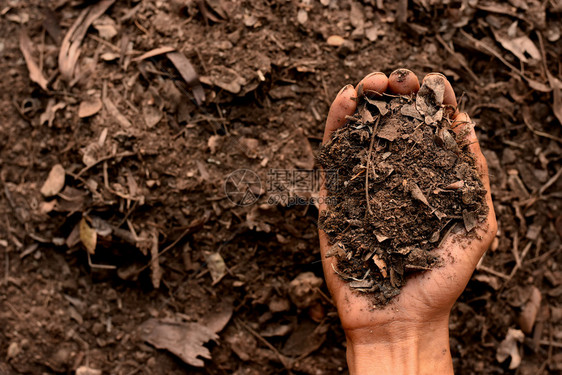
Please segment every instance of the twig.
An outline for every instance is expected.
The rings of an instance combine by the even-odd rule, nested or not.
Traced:
[[[501,289],[503,289],[515,275],[517,272],[521,267],[523,261],[533,244],[533,242],[529,242],[525,247],[522,252],[520,258],[520,263],[515,265],[510,274],[504,283]]]
[[[88,166],[85,167],[76,174],[77,177],[79,177],[84,173],[98,164],[104,161],[105,161],[116,158],[118,158],[127,157],[132,156],[137,154],[133,152],[124,152],[120,153],[106,156],[99,159],[92,164]]]
[[[543,195],[543,193],[559,179],[562,174],[562,166],[556,173],[556,174],[547,181],[539,190],[539,195]]]
[[[288,358],[283,355],[271,344],[254,330],[242,321],[237,319],[236,321],[250,333],[271,350],[273,351],[285,368],[291,375],[292,373],[291,369],[293,364],[287,362]]]
[[[460,64],[469,74],[474,81],[480,86],[484,85],[477,75],[473,72],[469,66],[463,58],[458,57],[457,53],[444,41],[440,34],[436,34],[435,36],[438,41]]]
[[[152,265],[152,263],[165,253],[172,249],[187,235],[191,233],[201,225],[202,225],[208,220],[208,216],[204,216],[203,218],[194,223],[190,225],[182,232],[178,238],[165,248],[161,251],[154,257],[144,266],[137,270],[134,275],[137,275]]]
[[[486,272],[498,277],[502,278],[506,280],[509,280],[509,276],[505,274],[494,270],[485,266],[481,266],[477,267],[477,270]]]
[[[540,343],[541,345],[550,346],[558,348],[562,348],[562,343],[548,340],[541,340]]]
[[[479,47],[481,51],[484,50],[490,54],[495,57],[508,67],[518,74],[523,78],[527,80],[523,73],[513,65],[506,60],[498,53],[492,48],[485,43],[481,41],[476,39],[461,29],[459,29],[460,33],[477,47]]]
[[[516,263],[517,267],[521,267],[521,260],[519,254],[519,236],[518,232],[515,232],[513,240],[512,252],[514,256]]]
[[[554,248],[548,251],[541,255],[531,259],[527,262],[532,263],[538,261],[542,262],[544,260],[552,254],[557,251],[558,251],[562,250],[562,247],[557,247],[559,248]]]
[[[375,216],[374,215],[371,209],[370,203],[369,192],[368,193],[369,187],[369,171],[372,151],[374,143],[375,135],[377,130],[380,117],[378,116],[377,115],[373,128],[369,149],[367,160],[365,180],[365,189],[366,199],[368,212],[371,216]]]

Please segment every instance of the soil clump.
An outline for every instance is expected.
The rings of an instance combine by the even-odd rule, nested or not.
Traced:
[[[391,96],[360,90],[357,109],[344,126],[333,134],[331,140],[320,150],[319,161],[325,170],[329,207],[320,214],[320,226],[328,235],[332,245],[326,257],[337,257],[337,266],[333,269],[341,278],[347,281],[352,289],[370,294],[376,305],[386,305],[407,282],[407,275],[414,272],[426,271],[438,265],[441,260],[431,251],[441,244],[454,225],[463,225],[468,233],[487,217],[488,208],[485,202],[486,191],[478,175],[465,131],[455,133],[452,127],[452,115],[455,109],[443,104],[444,83],[439,77],[428,78],[415,96]]]

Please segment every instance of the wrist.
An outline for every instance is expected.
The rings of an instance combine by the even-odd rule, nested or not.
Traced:
[[[351,375],[390,374],[453,374],[452,362],[449,343],[448,316],[437,320],[416,324],[396,322],[392,322],[383,326],[346,330],[347,344],[347,360]]]

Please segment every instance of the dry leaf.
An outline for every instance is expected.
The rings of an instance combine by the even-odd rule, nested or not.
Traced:
[[[97,241],[97,234],[95,230],[89,226],[85,218],[82,218],[80,222],[79,231],[80,239],[87,251],[91,254],[95,254],[95,252]]]
[[[200,82],[199,77],[190,61],[181,53],[177,52],[170,52],[165,54],[168,58],[176,68],[184,80],[191,88],[196,101],[199,106],[205,101],[205,94]]]
[[[214,308],[201,319],[199,322],[214,332],[217,333],[223,330],[231,319],[233,312],[233,303],[234,299],[231,297],[225,297],[218,306],[214,306]]]
[[[61,164],[55,164],[52,168],[40,191],[43,196],[48,197],[53,196],[57,194],[61,191],[64,186],[65,182],[65,170]]]
[[[80,118],[84,118],[89,117],[94,115],[100,111],[102,107],[102,101],[98,98],[95,98],[91,99],[85,100],[80,103],[78,111],[78,115]]]
[[[69,82],[73,79],[75,67],[80,54],[80,46],[91,24],[104,13],[116,0],[102,0],[97,3],[86,8],[82,11],[74,23],[70,28],[63,39],[58,58],[59,69],[63,78],[68,82]]]
[[[525,336],[523,332],[520,330],[509,328],[506,337],[500,344],[497,350],[496,359],[501,363],[505,361],[509,357],[511,357],[511,361],[508,369],[515,369],[519,366],[521,362],[521,358],[518,347],[517,342],[522,342]]]
[[[416,183],[411,183],[408,187],[409,190],[413,198],[418,200],[425,204],[426,206],[431,207],[425,196],[419,187]]]
[[[207,327],[199,323],[181,323],[165,322],[155,319],[149,319],[140,326],[140,334],[142,339],[159,349],[164,349],[176,355],[187,364],[198,367],[204,367],[204,362],[199,357],[210,359],[211,355],[208,349],[202,345],[211,340],[218,340],[218,335]]]
[[[523,36],[515,38],[508,38],[510,37],[500,35],[500,33],[494,33],[496,40],[506,49],[514,54],[517,58],[523,62],[527,62],[529,61],[526,54],[533,59],[537,60],[541,60],[541,55],[538,49],[528,36]]]
[[[47,84],[48,86],[48,82],[34,60],[32,54],[32,48],[31,41],[25,29],[22,29],[20,33],[19,40],[19,46],[21,51],[24,56],[25,61],[29,72],[29,78],[34,82],[38,84],[44,91],[48,91]]]

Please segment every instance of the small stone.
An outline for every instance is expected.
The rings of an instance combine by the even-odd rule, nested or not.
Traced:
[[[80,366],[80,367],[76,369],[75,375],[100,375],[102,374],[101,370],[95,369],[90,368],[85,366]]]
[[[331,46],[338,47],[344,44],[345,40],[343,37],[337,35],[333,35],[327,38],[327,44]]]
[[[297,14],[297,19],[300,24],[303,25],[308,21],[308,13],[303,9],[299,9],[299,10]]]

